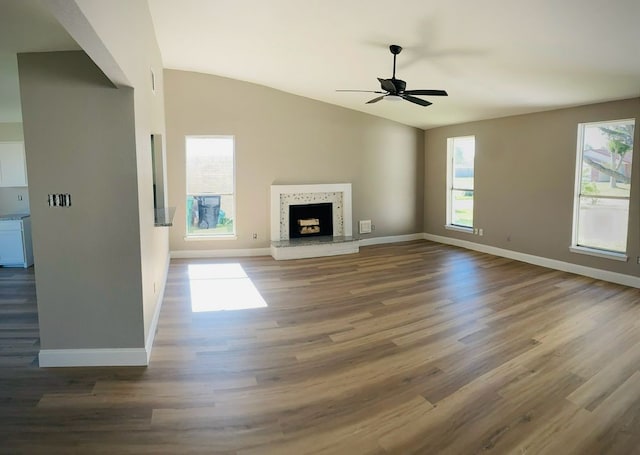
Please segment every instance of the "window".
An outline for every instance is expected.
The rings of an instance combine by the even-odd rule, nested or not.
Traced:
[[[187,237],[235,237],[235,187],[234,136],[187,136],[186,141],[186,181],[187,185],[186,198],[186,215]]]
[[[572,251],[585,252],[580,249],[589,249],[609,254],[614,257],[617,252],[624,259],[626,253],[634,131],[635,119],[581,124],[578,128],[574,214]]]
[[[474,136],[448,138],[447,143],[448,154],[447,165],[447,225],[457,227],[473,229],[473,223],[474,191],[474,174],[475,140]]]

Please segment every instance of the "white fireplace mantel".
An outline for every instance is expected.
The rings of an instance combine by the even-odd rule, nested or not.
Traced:
[[[334,216],[334,233],[341,232],[341,236],[352,237],[352,192],[350,183],[342,183],[338,184],[315,184],[293,185],[271,185],[271,207],[270,211],[271,241],[279,241],[286,238],[283,234],[282,230],[281,209],[281,203],[282,195],[305,195],[329,193],[342,193],[342,212],[341,221],[338,221]],[[335,226],[338,222],[342,222],[341,226]]]

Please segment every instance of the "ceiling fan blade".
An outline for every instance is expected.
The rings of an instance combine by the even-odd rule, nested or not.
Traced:
[[[341,89],[337,89],[336,92],[354,92],[373,93],[383,94],[386,92],[379,91],[363,90],[359,90]]]
[[[366,103],[366,104],[370,104],[375,103],[383,99],[386,95],[382,95],[382,96],[377,97],[367,102]]]
[[[448,96],[447,92],[444,90],[430,90],[426,89],[428,90],[406,90],[402,93],[412,95],[420,95],[441,96]]]
[[[431,105],[432,103],[428,101],[409,95],[403,94],[399,95],[404,99],[411,102],[425,107]]]
[[[397,89],[391,80],[387,79],[377,78],[378,80],[381,84],[382,89],[388,92],[392,93],[396,93]]]

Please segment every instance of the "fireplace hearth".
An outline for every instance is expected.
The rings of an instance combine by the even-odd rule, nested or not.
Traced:
[[[352,192],[350,183],[330,183],[328,184],[272,185],[270,189],[271,197],[271,254],[275,260],[289,260],[358,253],[359,249],[359,240],[352,237]],[[305,212],[309,208],[313,209],[323,204],[329,209],[323,216],[315,211]],[[291,206],[307,207],[298,213],[299,208],[293,208],[294,218],[291,217]]]
[[[315,203],[313,204],[289,205],[289,239],[314,237],[319,236],[333,236],[333,210],[332,203]]]

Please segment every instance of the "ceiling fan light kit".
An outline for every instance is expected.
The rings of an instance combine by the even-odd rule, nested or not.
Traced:
[[[396,57],[402,51],[402,47],[398,45],[390,45],[389,49],[393,56],[393,75],[391,79],[377,78],[380,83],[382,91],[352,90],[337,90],[343,92],[363,92],[380,94],[381,95],[366,102],[366,104],[372,104],[384,99],[388,101],[396,101],[405,100],[418,105],[426,107],[433,103],[413,95],[442,96],[449,96],[445,90],[426,89],[406,90],[406,81],[396,78]]]

